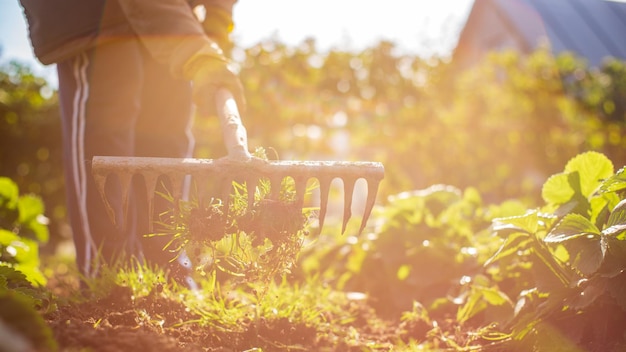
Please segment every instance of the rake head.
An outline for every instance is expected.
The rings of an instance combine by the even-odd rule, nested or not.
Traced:
[[[352,215],[351,211],[353,195],[356,181],[361,178],[367,182],[367,198],[359,230],[359,235],[363,231],[373,208],[380,183],[384,176],[384,168],[381,163],[373,162],[319,161],[267,161],[256,158],[245,160],[226,157],[218,159],[125,157],[97,156],[92,159],[92,173],[109,215],[113,222],[125,224],[129,205],[131,183],[135,174],[144,178],[149,209],[149,225],[152,232],[154,201],[159,179],[167,178],[172,189],[169,190],[174,200],[174,210],[184,197],[186,181],[189,177],[195,180],[200,200],[207,194],[208,180],[217,181],[223,193],[222,201],[227,203],[230,195],[232,182],[236,180],[245,181],[248,197],[248,208],[253,207],[255,191],[261,179],[268,179],[270,183],[269,199],[278,199],[283,179],[291,177],[295,185],[295,204],[302,210],[308,180],[312,178],[318,180],[320,195],[319,228],[321,233],[326,215],[331,182],[337,178],[342,179],[344,190],[344,202],[342,228],[342,235]],[[117,176],[121,185],[121,212],[123,219],[116,219],[116,213],[104,190],[109,176]]]
[[[359,232],[362,233],[373,208],[379,185],[384,176],[384,169],[382,164],[374,162],[306,161],[268,161],[253,157],[248,153],[247,132],[242,123],[236,102],[230,91],[222,88],[216,92],[215,100],[225,145],[228,151],[228,156],[217,159],[125,157],[95,156],[92,161],[92,174],[105,204],[109,217],[119,226],[125,226],[129,212],[131,184],[135,175],[140,175],[145,181],[148,206],[149,230],[153,230],[153,217],[155,198],[159,180],[164,177],[168,179],[171,189],[169,189],[174,201],[174,210],[178,209],[178,204],[186,195],[190,178],[195,180],[200,204],[206,204],[202,197],[206,197],[209,180],[221,188],[222,198],[227,213],[229,206],[230,195],[233,180],[245,182],[248,196],[247,203],[249,210],[254,206],[256,189],[261,179],[268,179],[270,183],[269,199],[278,200],[283,179],[290,177],[294,180],[296,195],[295,205],[301,210],[303,205],[308,180],[313,177],[319,181],[320,199],[319,228],[322,230],[326,213],[331,182],[336,178],[341,178],[344,187],[343,234],[351,214],[351,207],[355,184],[359,178],[364,178],[368,185],[368,194]],[[117,175],[121,186],[121,199],[113,199],[109,200],[105,191],[107,180],[110,175]],[[122,205],[113,206],[117,202]]]

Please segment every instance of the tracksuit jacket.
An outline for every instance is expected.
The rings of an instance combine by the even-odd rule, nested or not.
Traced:
[[[196,17],[190,13],[189,8],[199,5],[217,6],[231,13],[235,0],[54,0],[20,0],[29,25],[29,34],[36,57],[44,64],[58,63],[96,45],[121,36],[137,36],[156,60],[169,66],[173,74],[180,75],[182,67],[188,58],[208,44],[202,26]],[[160,37],[158,41],[151,40],[151,37]],[[164,35],[171,40],[163,41]]]

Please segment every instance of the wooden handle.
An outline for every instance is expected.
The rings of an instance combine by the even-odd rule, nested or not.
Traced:
[[[248,150],[247,137],[247,132],[242,122],[236,101],[231,92],[224,88],[220,88],[216,92],[215,100],[216,104],[224,141],[229,157],[233,157],[239,159],[249,159],[251,156]]]

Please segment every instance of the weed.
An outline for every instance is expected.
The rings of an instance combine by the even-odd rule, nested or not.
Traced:
[[[267,283],[274,278],[288,271],[295,261],[301,249],[304,238],[308,233],[308,219],[312,210],[308,208],[302,209],[296,204],[293,179],[284,180],[277,199],[270,199],[270,185],[268,179],[261,179],[253,195],[248,195],[248,188],[245,183],[232,182],[232,193],[228,199],[211,198],[208,202],[199,201],[207,196],[196,192],[190,200],[179,202],[178,208],[170,210],[159,224],[164,231],[151,236],[166,236],[170,239],[165,248],[178,255],[184,252],[192,258],[198,275],[211,285],[227,277],[239,278],[241,282],[261,281]],[[167,201],[174,202],[173,197],[169,194],[161,194]],[[257,155],[263,156],[263,150],[258,150]]]

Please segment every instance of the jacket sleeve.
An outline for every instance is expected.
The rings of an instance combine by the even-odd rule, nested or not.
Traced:
[[[190,3],[186,0],[119,0],[120,5],[136,35],[155,59],[159,62],[169,65],[171,72],[178,77],[183,77],[184,66],[191,58],[199,55],[214,56],[218,58],[222,58],[222,53],[218,46],[204,34],[203,28],[193,13]]]

